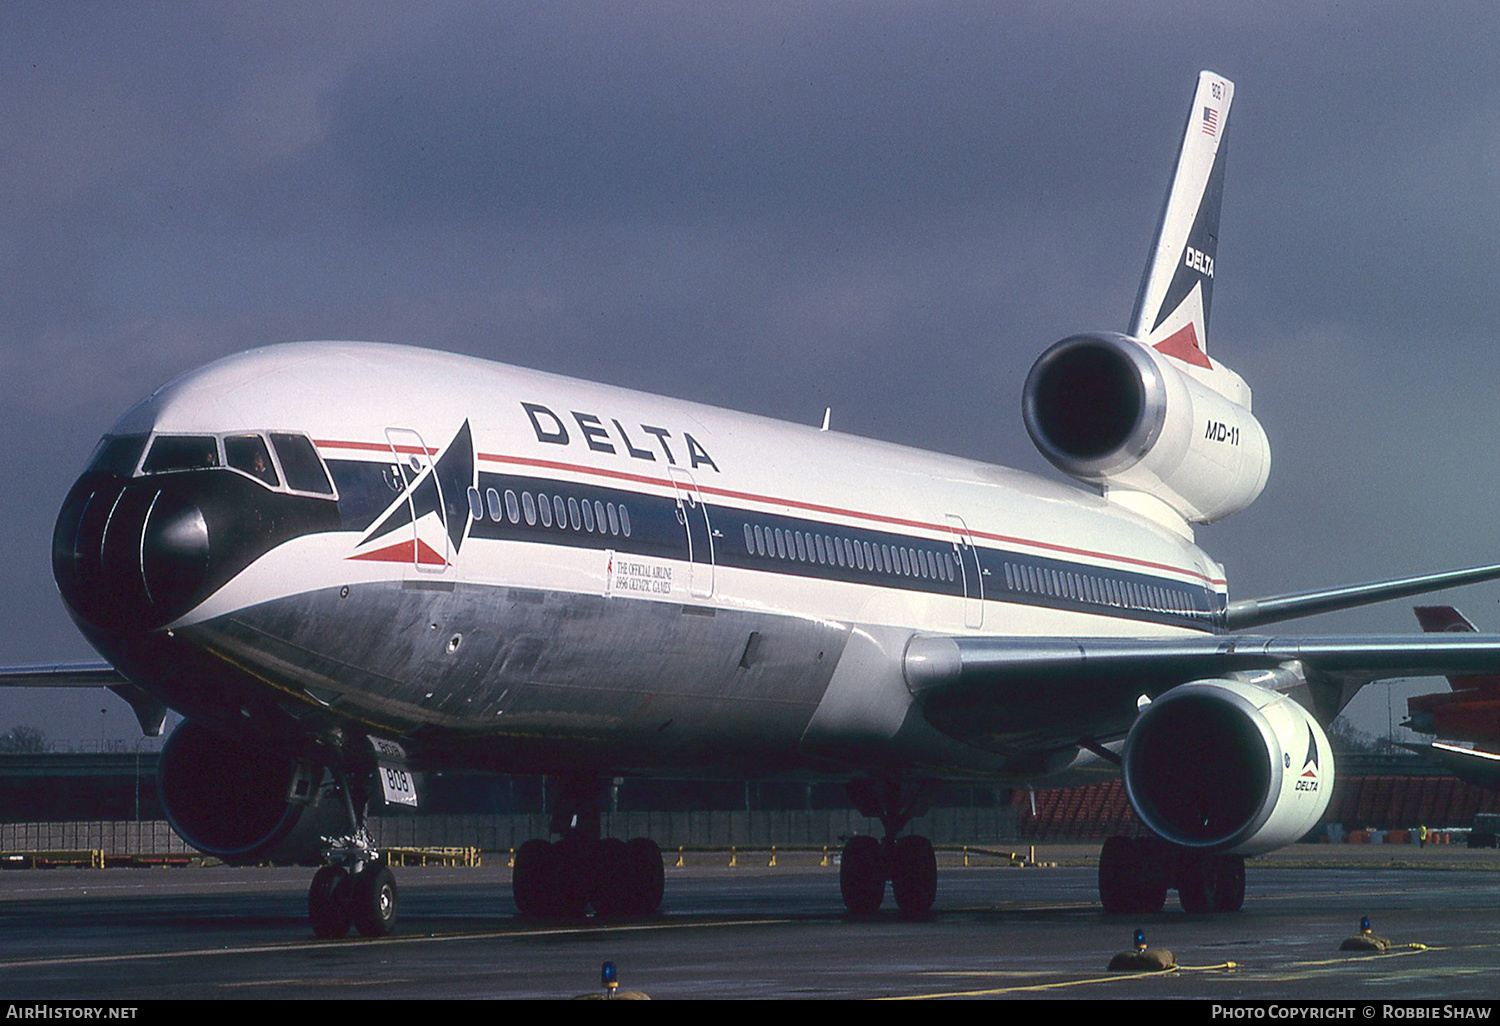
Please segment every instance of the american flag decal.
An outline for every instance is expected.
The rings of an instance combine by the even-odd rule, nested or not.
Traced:
[[[1202,129],[1203,133],[1212,136],[1216,136],[1218,128],[1218,113],[1215,109],[1206,106],[1203,108],[1202,125]]]

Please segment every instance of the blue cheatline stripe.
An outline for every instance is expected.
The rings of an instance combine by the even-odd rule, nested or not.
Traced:
[[[983,595],[984,599],[1212,631],[1222,611],[1224,597],[1207,587],[1156,576],[991,547],[960,548],[943,540],[711,504],[706,509],[713,534],[712,562],[718,566],[956,597]],[[679,519],[677,502],[672,497],[553,478],[480,472],[477,508],[484,514],[473,519],[469,539],[517,541],[603,550],[684,561],[689,559],[687,530]],[[364,530],[395,497],[377,462],[329,460],[338,488],[345,529]],[[692,556],[694,563],[711,562],[700,541]],[[539,504],[543,495],[548,503],[545,518]]]

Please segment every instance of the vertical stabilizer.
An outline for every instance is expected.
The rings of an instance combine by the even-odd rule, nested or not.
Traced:
[[[1175,171],[1167,195],[1159,227],[1131,320],[1131,336],[1168,355],[1205,369],[1213,368],[1206,355],[1206,336],[1213,287],[1229,113],[1234,87],[1232,82],[1212,72],[1202,70],[1187,121]]]

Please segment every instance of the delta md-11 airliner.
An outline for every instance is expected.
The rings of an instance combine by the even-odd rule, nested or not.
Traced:
[[[1223,568],[1194,543],[1193,527],[1244,510],[1265,487],[1271,458],[1245,382],[1206,351],[1232,82],[1202,72],[1129,332],[1072,335],[1041,354],[1022,395],[1027,430],[1068,483],[877,441],[444,353],[384,344],[318,341],[256,349],[186,373],[139,402],[109,431],[63,504],[52,541],[55,579],[72,617],[107,664],[6,669],[5,684],[105,684],[130,701],[148,732],[160,731],[167,708],[184,715],[160,757],[160,796],[173,828],[198,849],[227,861],[314,864],[309,916],[320,937],[392,930],[398,893],[364,826],[372,802],[419,803],[420,773],[450,767],[553,777],[552,835],[521,846],[514,866],[514,902],[527,915],[651,915],[663,900],[663,858],[654,840],[600,838],[600,781],[630,775],[813,777],[846,781],[853,804],[882,823],[883,836],[851,837],[841,855],[840,888],[851,911],[873,912],[890,892],[902,912],[925,914],[937,899],[933,845],[905,829],[938,779],[1035,782],[1083,765],[1117,765],[1147,836],[1106,841],[1098,873],[1107,911],[1158,911],[1172,888],[1190,911],[1234,911],[1245,898],[1244,857],[1298,840],[1326,809],[1336,768],[1322,726],[1364,682],[1386,676],[1500,671],[1500,638],[1471,634],[1272,639],[1241,632],[1282,619],[1499,577],[1497,566],[1249,601],[1230,601]]]

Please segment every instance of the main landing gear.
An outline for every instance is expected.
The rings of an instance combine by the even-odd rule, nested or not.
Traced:
[[[398,894],[393,872],[379,862],[379,855],[366,828],[368,792],[362,787],[354,791],[347,780],[341,780],[341,790],[350,806],[351,819],[356,825],[353,833],[345,837],[325,839],[328,846],[324,853],[327,863],[315,874],[308,893],[308,913],[315,935],[320,938],[335,939],[345,937],[352,926],[363,936],[378,937],[391,934],[397,918]]]
[[[935,903],[937,882],[936,854],[930,841],[921,835],[896,836],[911,819],[924,813],[930,800],[929,787],[921,784],[903,803],[900,785],[887,781],[862,780],[849,784],[848,792],[860,814],[880,820],[886,834],[882,841],[869,836],[854,836],[847,841],[841,854],[840,887],[845,906],[852,914],[867,915],[879,910],[889,881],[899,912],[915,918],[929,913]]]
[[[660,847],[648,838],[600,838],[600,781],[593,777],[562,780],[561,795],[555,802],[550,831],[560,836],[557,842],[536,839],[525,842],[516,852],[513,874],[513,893],[519,912],[525,916],[550,917],[582,917],[590,906],[598,916],[641,916],[654,914],[659,908],[664,894],[664,869]]]
[[[1168,889],[1177,889],[1183,909],[1193,913],[1233,912],[1241,909],[1245,895],[1245,870],[1243,856],[1205,853],[1175,846],[1156,838],[1130,838],[1115,836],[1107,839],[1101,852],[1098,877],[1099,894],[1106,914],[1142,914],[1162,911]]]

